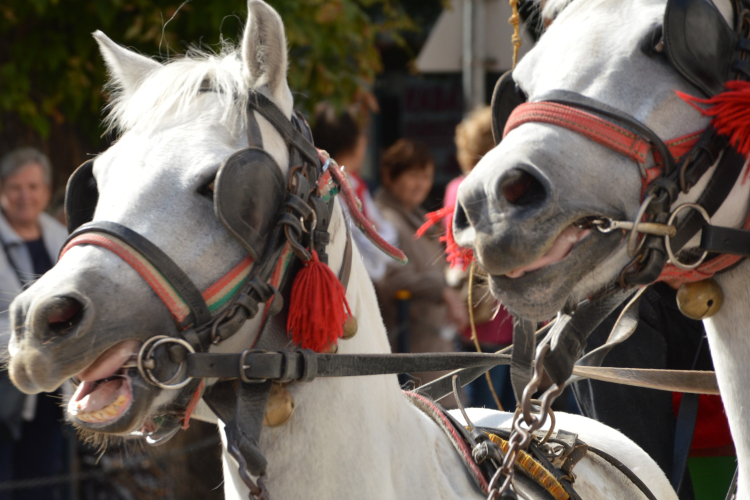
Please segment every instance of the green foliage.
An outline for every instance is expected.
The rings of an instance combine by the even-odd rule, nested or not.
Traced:
[[[104,66],[90,32],[100,29],[117,42],[135,49],[146,55],[157,55],[166,60],[184,52],[189,43],[219,50],[223,40],[239,40],[246,16],[246,0],[196,0],[182,4],[177,0],[3,0],[0,4],[0,112],[14,113],[45,138],[49,134],[51,123],[72,122],[91,139],[97,137],[101,131],[98,118],[103,103],[102,88],[106,78]],[[350,101],[356,93],[371,83],[381,68],[380,56],[376,48],[376,40],[380,35],[398,39],[398,32],[416,29],[414,23],[404,12],[399,0],[268,0],[285,22],[290,52],[289,81],[299,107],[309,112],[316,102],[325,99],[340,107]]]

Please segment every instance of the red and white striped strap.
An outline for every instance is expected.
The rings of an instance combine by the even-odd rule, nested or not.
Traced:
[[[541,101],[522,104],[515,108],[508,120],[504,130],[503,137],[519,126],[529,122],[545,123],[560,126],[578,133],[600,144],[626,156],[639,163],[646,163],[649,151],[653,153],[656,167],[661,167],[663,160],[650,142],[639,135],[613,122],[574,107],[558,103]],[[694,132],[671,140],[665,143],[676,160],[690,151],[697,141],[703,131]]]

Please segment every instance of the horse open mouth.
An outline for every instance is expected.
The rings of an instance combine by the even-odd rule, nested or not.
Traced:
[[[591,229],[583,228],[576,224],[571,224],[562,231],[557,237],[553,243],[551,248],[542,256],[529,264],[516,268],[505,274],[508,278],[515,279],[519,278],[530,272],[543,268],[560,261],[567,257],[578,243],[591,233]]]
[[[134,340],[127,340],[116,345],[106,351],[90,365],[76,376],[81,382],[68,404],[68,413],[76,420],[90,424],[107,424],[113,422],[123,415],[130,407],[133,400],[131,380],[124,365],[137,355],[141,342]]]

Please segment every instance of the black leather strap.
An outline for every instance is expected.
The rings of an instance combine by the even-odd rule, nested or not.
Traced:
[[[63,248],[74,238],[84,233],[101,233],[116,237],[130,246],[151,263],[166,279],[175,289],[189,307],[195,325],[207,324],[211,319],[211,314],[202,294],[191,280],[174,261],[153,243],[138,233],[120,224],[109,221],[95,221],[83,225],[70,235]]]
[[[311,165],[319,165],[319,161],[317,149],[313,145],[303,134],[296,130],[294,126],[271,100],[263,94],[259,92],[251,92],[248,98],[248,106],[253,109],[270,122],[284,138],[288,145],[294,147]]]
[[[536,351],[536,344],[535,337],[536,323],[531,321],[515,318],[513,326],[513,348],[511,356],[511,363],[510,372],[513,391],[517,401],[521,401],[523,392],[525,388],[531,380],[532,376],[532,365]]]
[[[750,231],[739,229],[708,225],[704,225],[702,229],[700,248],[707,251],[728,254],[750,256]]]
[[[560,385],[564,384],[572,374],[574,364],[583,355],[586,345],[586,340],[595,328],[635,291],[634,289],[623,289],[619,288],[603,296],[595,299],[582,306],[568,320],[563,313],[554,324],[550,346],[551,348],[544,361],[544,367],[554,383]]]
[[[344,251],[342,267],[340,269],[338,278],[345,290],[347,290],[351,272],[353,251],[352,246],[352,236],[348,224],[345,223],[346,227],[346,242]]]
[[[467,353],[377,354],[321,354],[306,350],[269,352],[262,350],[255,349],[240,353],[196,353],[187,355],[187,376],[207,378],[239,378],[243,376],[253,380],[272,380],[281,381],[302,380],[309,381],[316,377],[342,377],[452,370],[469,367],[480,367],[485,371],[493,366],[510,363],[510,357],[505,354]]]
[[[247,472],[255,476],[259,476],[265,472],[267,465],[267,461],[259,449],[259,441],[266,407],[270,393],[272,382],[267,381],[256,384],[241,383],[237,395],[237,402],[233,419],[226,423],[225,430],[228,446],[232,455],[232,446],[236,446],[246,463]]]
[[[251,109],[248,109],[247,117],[246,130],[247,140],[248,142],[247,147],[253,147],[263,149],[263,140],[261,131],[258,123],[254,113]]]
[[[623,474],[645,495],[648,500],[658,500],[645,483],[629,468],[624,464],[612,456],[600,449],[590,446],[589,445],[588,451],[597,455],[598,455]]]
[[[678,412],[675,429],[674,454],[670,482],[675,491],[679,491],[682,484],[689,456],[697,419],[699,400],[699,394],[687,393],[683,393]]]
[[[704,208],[710,217],[714,215],[726,199],[737,181],[746,161],[745,157],[737,152],[733,147],[726,148],[723,155],[710,180],[696,202]],[[673,252],[678,252],[701,228],[706,222],[696,210],[692,210],[677,224],[677,234],[670,239]]]

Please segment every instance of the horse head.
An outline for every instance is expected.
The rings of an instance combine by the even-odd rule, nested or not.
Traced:
[[[649,193],[659,194],[653,180],[677,175],[677,163],[691,149],[679,150],[679,144],[695,144],[710,121],[677,95],[677,91],[700,98],[721,91],[734,50],[734,12],[729,1],[712,4],[707,0],[670,1],[665,11],[665,1],[582,1],[546,3],[544,14],[550,25],[537,44],[497,86],[493,103],[497,146],[484,157],[460,188],[454,219],[454,235],[459,245],[472,248],[480,266],[489,274],[491,290],[514,315],[540,321],[624,281],[631,286],[629,273],[644,265],[646,253],[628,252],[629,232],[621,230],[602,231],[602,221],[635,221]],[[712,218],[712,223],[734,227],[744,222],[747,190],[738,183],[730,197],[745,196],[740,203],[725,202]],[[673,189],[662,212],[697,199],[715,170],[715,166],[686,189]],[[670,250],[685,252],[697,244],[695,237]],[[666,259],[664,246],[657,251],[664,257],[651,281],[655,280]],[[695,35],[697,29],[707,32],[705,38]]]
[[[154,434],[162,423],[185,417],[174,412],[198,392],[197,381],[188,381],[181,390],[159,388],[152,380],[167,382],[178,374],[180,363],[169,363],[170,351],[188,349],[188,341],[157,346],[156,336],[172,336],[220,312],[248,275],[260,266],[284,194],[292,149],[269,120],[248,108],[248,98],[269,100],[290,128],[293,101],[286,79],[287,64],[285,31],[279,15],[263,1],[248,1],[248,20],[240,47],[219,55],[197,53],[162,64],[117,45],[100,32],[94,33],[110,74],[113,97],[107,120],[110,128],[121,133],[115,145],[76,171],[69,185],[67,205],[70,229],[92,219],[95,230],[83,225],[68,242],[56,267],[16,298],[11,307],[10,375],[17,386],[27,393],[54,390],[72,376],[81,381],[68,406],[70,420],[81,429],[108,434]],[[238,352],[254,343],[261,321],[260,316],[239,324],[239,332],[210,349],[214,352]],[[153,366],[135,370],[135,364],[143,364],[142,346],[150,341]],[[228,220],[244,215],[245,223]]]

